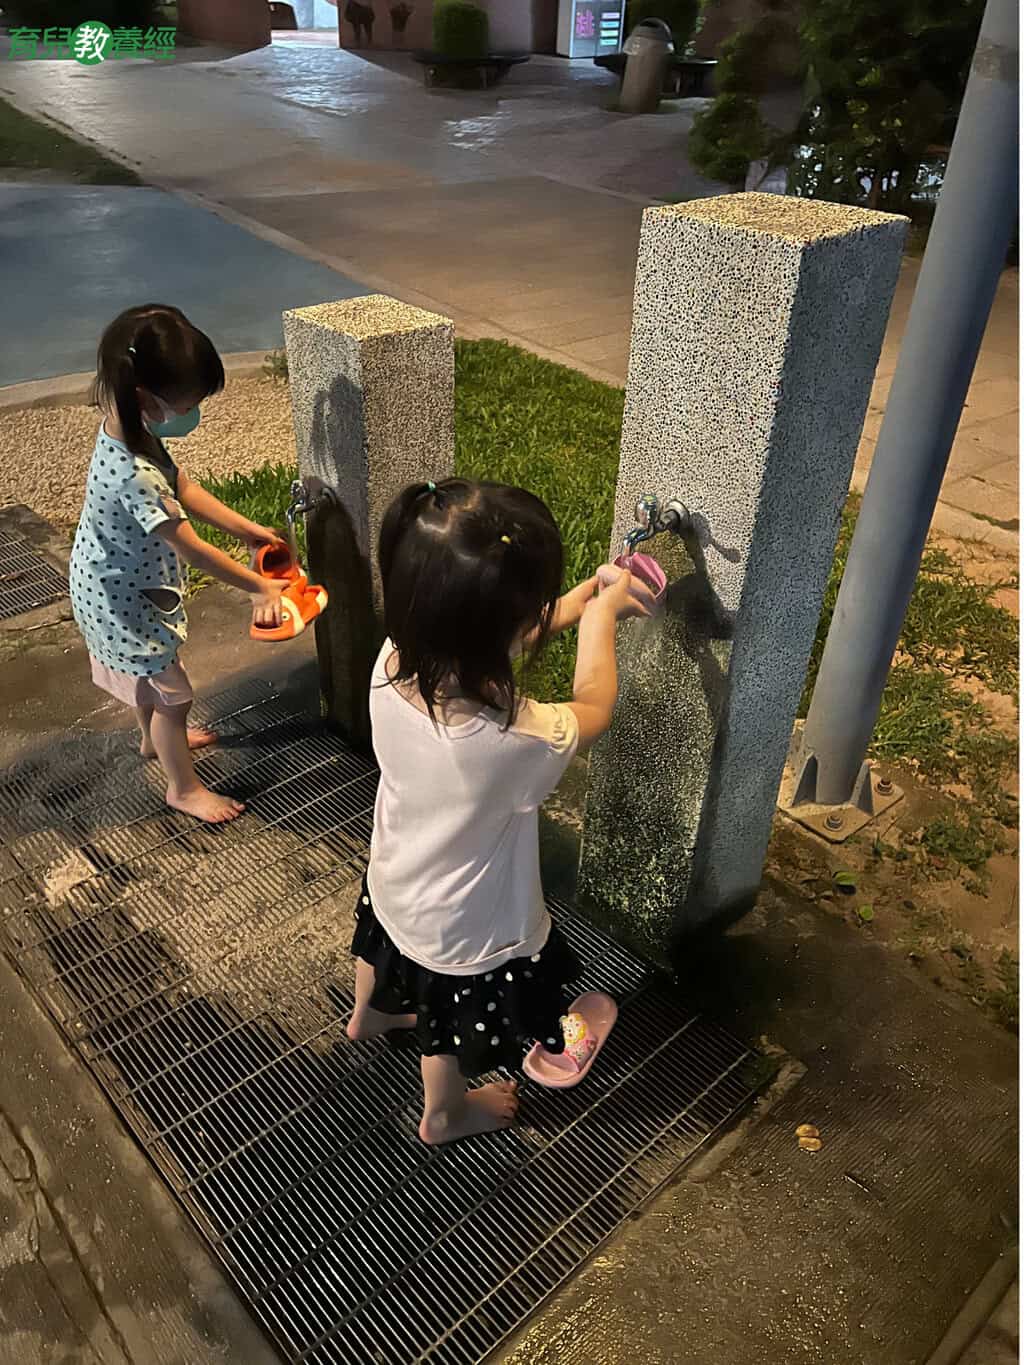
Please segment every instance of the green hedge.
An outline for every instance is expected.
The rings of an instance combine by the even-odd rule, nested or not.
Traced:
[[[436,0],[433,18],[433,48],[436,53],[454,59],[469,59],[487,57],[489,49],[489,20],[486,12],[468,0]]]

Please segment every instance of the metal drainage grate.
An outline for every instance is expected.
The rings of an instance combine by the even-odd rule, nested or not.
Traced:
[[[222,745],[203,758],[204,779],[247,800],[246,815],[216,832],[163,809],[158,787],[96,763],[69,784],[66,764],[21,772],[0,787],[0,832],[7,850],[0,902],[5,946],[87,1063],[220,1259],[286,1361],[314,1365],[469,1365],[482,1360],[630,1214],[746,1103],[753,1091],[752,1054],[712,1024],[692,1014],[645,965],[557,903],[550,907],[585,964],[578,987],[601,986],[620,999],[621,1019],[591,1078],[576,1090],[557,1094],[523,1084],[522,1123],[514,1129],[441,1149],[427,1149],[416,1138],[420,1094],[417,1056],[382,1042],[350,1044],[343,1034],[351,1004],[350,915],[368,848],[376,772],[261,686],[221,698]]]
[[[8,619],[33,609],[53,603],[68,593],[68,580],[42,557],[27,538],[9,530],[0,530],[0,619]]]

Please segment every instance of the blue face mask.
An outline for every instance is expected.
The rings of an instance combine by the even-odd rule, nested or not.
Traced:
[[[196,429],[200,421],[200,410],[198,405],[182,415],[175,413],[158,399],[162,411],[165,415],[161,422],[147,422],[150,431],[160,439],[171,438],[180,438],[186,436]]]

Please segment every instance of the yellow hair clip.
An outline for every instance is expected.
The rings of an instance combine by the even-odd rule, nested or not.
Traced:
[[[511,546],[512,542],[508,535],[503,535],[499,538],[503,544]]]

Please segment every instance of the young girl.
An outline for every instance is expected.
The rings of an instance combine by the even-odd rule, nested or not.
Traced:
[[[254,617],[261,625],[280,623],[280,594],[286,584],[262,579],[195,535],[188,518],[193,516],[255,547],[279,541],[276,533],[233,512],[178,470],[161,439],[186,435],[198,425],[200,401],[224,387],[224,368],[211,342],[176,309],[159,304],[128,309],[112,322],[101,339],[93,398],[104,414],[89,469],[84,506],[70,559],[71,607],[90,654],[93,679],[98,686],[135,709],[144,757],[158,757],[167,778],[167,804],[214,824],[239,815],[242,805],[208,790],[198,780],[190,750],[216,741],[213,733],[186,728],[193,692],[177,656],[188,632],[182,593],[181,560],[253,596]]]
[[[523,489],[452,479],[410,487],[391,505],[382,525],[379,550],[388,636],[374,670],[370,701],[374,748],[381,772],[368,870],[359,903],[352,952],[357,957],[356,1000],[348,1035],[361,1040],[397,1028],[415,1029],[425,1094],[420,1136],[430,1145],[510,1125],[518,1108],[514,1084],[495,1083],[468,1092],[465,1078],[521,1064],[525,1042],[538,1038],[550,1051],[562,1051],[562,988],[579,970],[573,954],[546,911],[540,880],[537,813],[576,753],[585,751],[609,726],[616,697],[615,625],[621,617],[650,612],[651,593],[628,574],[603,569],[601,595],[594,577],[559,599],[564,557],[558,528],[544,503]],[[537,653],[549,635],[580,623],[573,702],[543,705],[517,695],[513,659],[520,652]]]

